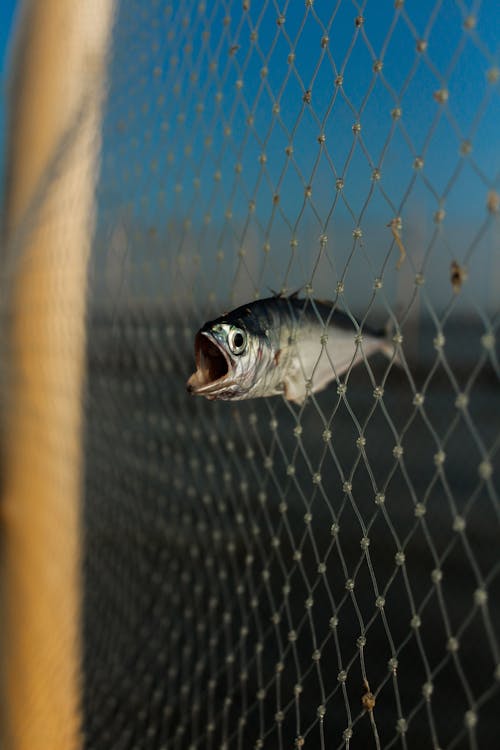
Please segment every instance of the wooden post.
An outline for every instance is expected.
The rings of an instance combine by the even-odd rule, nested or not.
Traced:
[[[87,264],[95,221],[95,183],[99,165],[101,120],[107,68],[106,58],[113,15],[113,0],[47,0],[22,3],[11,75],[5,217],[2,256],[2,338],[4,347],[2,367],[2,566],[2,748],[9,750],[75,750],[80,747],[81,650],[80,505],[82,474],[82,392],[85,358],[85,320]]]

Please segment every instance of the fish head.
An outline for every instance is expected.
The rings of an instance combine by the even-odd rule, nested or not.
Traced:
[[[226,316],[205,324],[195,335],[195,352],[196,370],[187,382],[187,390],[194,395],[202,395],[209,399],[241,399],[249,397],[251,391],[258,378],[265,360],[270,357],[270,344],[265,332],[248,316],[233,318]]]

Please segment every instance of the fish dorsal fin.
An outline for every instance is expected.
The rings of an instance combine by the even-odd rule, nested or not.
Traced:
[[[277,292],[277,291],[271,288],[269,288],[269,289],[272,294],[274,298],[281,299],[297,299],[302,287],[299,288],[299,289],[288,295],[282,291]]]
[[[330,308],[338,307],[338,303],[328,299],[319,299],[315,298],[314,300],[315,302]]]

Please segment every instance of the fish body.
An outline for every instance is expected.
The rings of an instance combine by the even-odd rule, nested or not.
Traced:
[[[308,394],[320,391],[351,367],[378,350],[390,357],[394,355],[394,344],[386,339],[385,332],[374,331],[363,326],[363,330],[346,314],[336,309],[333,304],[309,299],[299,299],[296,294],[288,297],[278,296],[252,302],[205,324],[197,333],[195,339],[196,372],[188,379],[187,388],[189,392],[211,399],[235,400],[283,395],[286,399],[301,404]]]

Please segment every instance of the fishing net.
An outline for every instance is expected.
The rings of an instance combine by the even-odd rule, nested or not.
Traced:
[[[89,750],[349,748],[492,748],[497,734],[500,678],[500,583],[499,540],[500,368],[498,357],[500,266],[498,223],[500,179],[497,10],[494,0],[283,2],[124,2],[117,3],[107,73],[95,230],[88,272],[87,347],[84,403],[83,584],[83,746]],[[389,328],[400,363],[375,354],[297,406],[280,397],[231,403],[191,397],[184,386],[194,367],[194,333],[205,322],[238,305],[271,295],[270,290],[330,301],[364,326]]]

